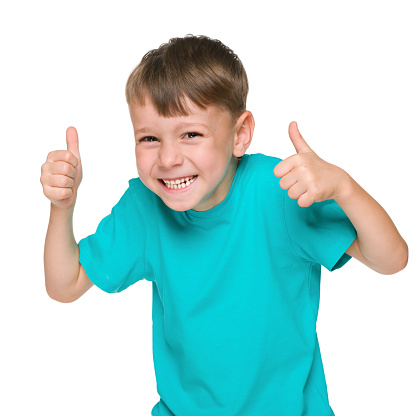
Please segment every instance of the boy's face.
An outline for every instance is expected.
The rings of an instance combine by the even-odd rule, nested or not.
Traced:
[[[199,211],[209,210],[224,200],[231,186],[237,165],[237,162],[233,155],[241,156],[241,150],[237,150],[235,144],[237,140],[237,123],[233,122],[232,118],[229,112],[213,106],[203,110],[188,100],[189,116],[167,117],[160,116],[151,101],[147,99],[144,105],[136,105],[130,106],[130,113],[134,129],[136,146],[135,151],[138,174],[145,186],[159,196],[167,206],[174,210],[181,211],[192,209]]]

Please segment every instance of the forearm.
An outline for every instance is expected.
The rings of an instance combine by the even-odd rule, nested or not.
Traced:
[[[51,210],[49,224],[45,241],[44,257],[45,277],[46,290],[51,298],[64,302],[71,297],[70,295],[77,282],[80,270],[79,259],[79,249],[74,237],[72,223],[73,209],[63,209],[51,204]]]
[[[390,217],[378,202],[373,198],[355,181],[346,173],[345,185],[342,192],[334,199],[340,206],[349,218],[357,232],[357,243],[360,251],[367,261],[367,265],[380,273],[389,274],[394,273],[404,268],[407,264],[408,250],[406,243],[399,233]]]

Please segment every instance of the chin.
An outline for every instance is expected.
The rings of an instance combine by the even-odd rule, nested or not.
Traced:
[[[171,209],[175,211],[186,211],[192,209],[195,205],[185,201],[181,202],[166,201],[162,198],[161,198],[165,205],[167,206]]]

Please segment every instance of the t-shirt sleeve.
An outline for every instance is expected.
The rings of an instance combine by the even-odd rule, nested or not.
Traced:
[[[309,207],[300,207],[297,200],[293,200],[288,197],[287,193],[283,193],[283,204],[286,228],[294,251],[304,260],[322,264],[329,272],[341,267],[352,258],[345,253],[356,237],[356,231],[349,219],[340,207],[334,200],[330,200],[314,203]]]
[[[97,286],[104,291],[110,293],[120,292],[145,277],[144,249],[145,245],[145,233],[144,224],[138,213],[131,195],[130,187],[114,207],[109,215],[100,222],[95,233],[79,241],[79,262],[84,268],[89,279]]]

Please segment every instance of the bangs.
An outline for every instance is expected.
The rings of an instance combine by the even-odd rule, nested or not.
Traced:
[[[240,61],[232,51],[220,42],[204,37],[187,37],[173,39],[167,44],[163,44],[160,48],[149,51],[131,74],[126,84],[126,96],[129,106],[136,103],[142,105],[148,96],[160,115],[164,117],[185,116],[189,115],[187,100],[204,109],[212,105],[217,105],[230,111],[233,116],[237,117],[245,111],[248,83],[245,71]]]
[[[188,99],[201,108],[205,109],[212,103],[208,102],[202,98],[198,99],[192,90],[187,90],[176,78],[175,82],[165,75],[167,74],[155,73],[148,78],[142,78],[136,83],[136,87],[132,96],[128,99],[129,105],[134,104],[144,105],[147,98],[149,98],[159,114],[164,117],[189,116],[189,109],[186,103]]]

